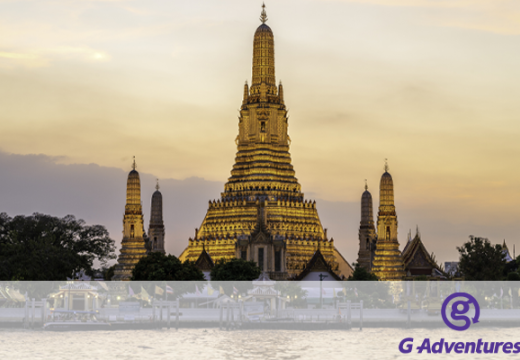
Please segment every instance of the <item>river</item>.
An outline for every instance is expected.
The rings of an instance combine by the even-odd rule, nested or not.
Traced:
[[[432,343],[443,338],[447,341],[488,341],[513,342],[520,341],[520,328],[479,328],[475,326],[464,332],[458,332],[446,328],[438,329],[409,329],[367,328],[363,330],[332,330],[310,331],[274,330],[250,330],[222,331],[217,329],[141,330],[76,332],[49,332],[18,329],[0,330],[0,359],[119,359],[196,359],[203,360],[238,359],[322,359],[328,360],[363,359],[377,360],[430,358],[435,359],[446,359],[454,357],[465,359],[498,359],[515,357],[519,355],[498,353],[494,354],[417,354],[415,347],[421,344],[424,338],[430,338]],[[411,354],[403,354],[398,350],[399,341],[410,336],[414,338],[414,348]]]

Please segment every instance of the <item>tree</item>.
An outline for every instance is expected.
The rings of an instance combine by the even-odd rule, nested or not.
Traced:
[[[210,275],[213,288],[218,289],[222,287],[227,294],[233,293],[235,288],[241,292],[244,292],[253,287],[251,281],[256,279],[261,275],[261,270],[254,261],[246,261],[242,259],[234,258],[229,260],[221,259],[218,261],[212,269]]]
[[[189,261],[182,263],[178,258],[173,255],[166,255],[160,252],[152,252],[139,260],[133,270],[131,280],[136,281],[204,281],[204,275],[199,269],[195,267],[194,263]]]
[[[6,213],[0,213],[0,280],[31,280],[36,281],[65,280],[74,278],[82,269],[87,275],[92,275],[94,261],[100,262],[103,266],[110,260],[115,258],[115,242],[110,238],[107,229],[100,225],[86,225],[83,220],[77,220],[73,215],[68,215],[62,218],[36,213],[30,216],[17,216],[10,218]]]
[[[103,274],[103,279],[106,281],[111,281],[112,277],[113,277],[115,272],[116,264],[113,265],[109,267],[105,267],[101,268],[102,276]]]
[[[489,281],[502,280],[503,276],[503,271],[506,264],[505,256],[501,245],[491,245],[488,239],[478,237],[470,236],[470,241],[465,243],[460,247],[456,247],[460,254],[459,263],[459,270],[466,280],[474,280]]]
[[[348,278],[343,291],[343,299],[356,302],[363,300],[363,306],[367,308],[387,308],[392,305],[391,297],[389,291],[389,284],[385,282],[376,282],[380,280],[375,274],[371,273],[357,263],[354,263],[354,271]]]
[[[349,276],[348,281],[379,281],[378,277],[374,274],[369,272],[363,267],[361,267],[358,263],[354,263],[354,272]]]
[[[306,301],[305,297],[307,296],[308,291],[303,289],[300,282],[294,281],[277,281],[274,287],[276,290],[280,291],[282,297],[289,297],[290,305],[294,307],[306,307]]]
[[[141,258],[132,271],[132,280],[149,281],[204,281],[204,274],[197,268],[196,268],[194,263],[190,261],[186,261],[183,263],[173,255],[166,255],[160,252],[153,252]]]
[[[520,274],[517,272],[510,272],[509,274],[508,272],[507,280],[510,281],[520,281]]]
[[[162,289],[167,285],[173,289],[175,299],[185,293],[197,291],[195,285],[197,285],[200,290],[204,284],[204,274],[195,266],[193,262],[187,261],[183,263],[173,255],[168,255],[158,252],[153,252],[140,259],[134,268],[132,274],[131,281],[143,281],[143,283],[137,283],[138,288],[133,290],[137,291],[141,285],[150,295],[155,296],[165,297],[166,294],[159,295],[154,293],[157,286]],[[201,282],[199,284],[193,284],[196,280]]]
[[[509,279],[509,273],[514,275],[510,275],[514,278],[516,278],[515,274],[518,274],[520,267],[520,255],[516,258],[509,262],[508,261],[504,267],[504,269],[503,274],[505,279]]]

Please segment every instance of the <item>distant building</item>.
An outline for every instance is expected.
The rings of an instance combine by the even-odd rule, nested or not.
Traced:
[[[514,260],[514,254],[512,257],[506,244],[506,243],[505,239],[504,239],[502,247],[506,262],[510,262]]]
[[[458,266],[459,262],[451,261],[453,262],[445,262],[444,269],[445,273],[449,275],[450,277],[454,277],[459,276],[458,270]]]

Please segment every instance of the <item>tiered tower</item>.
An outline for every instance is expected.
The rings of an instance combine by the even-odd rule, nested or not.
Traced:
[[[391,176],[388,172],[388,164],[385,164],[385,173],[382,175],[380,185],[380,202],[377,225],[377,238],[376,249],[372,268],[372,272],[379,277],[380,280],[401,280],[405,275],[401,254],[397,237],[397,217],[394,202],[393,181]]]
[[[164,242],[165,230],[163,220],[163,216],[162,212],[163,208],[162,201],[162,195],[159,189],[159,184],[157,179],[156,191],[153,193],[151,203],[151,214],[148,234],[152,252],[160,252],[165,253],[165,246]]]
[[[133,170],[129,173],[127,183],[127,191],[125,211],[123,222],[123,235],[122,246],[112,280],[117,281],[126,281],[131,279],[133,269],[139,260],[146,255],[146,251],[144,237],[144,227],[140,191],[140,179],[139,174],[136,170],[135,158],[134,157]]]
[[[376,234],[373,216],[373,203],[371,194],[368,190],[368,186],[365,182],[365,190],[362,195],[361,202],[361,218],[359,230],[359,241],[358,264],[368,271],[371,271],[374,252],[376,246],[375,242],[377,237]]]
[[[233,168],[220,200],[209,202],[209,208],[200,228],[180,258],[196,261],[203,249],[203,244],[213,260],[238,257],[254,261],[274,279],[285,279],[300,273],[318,248],[319,241],[321,252],[334,271],[338,271],[338,254],[333,241],[328,239],[319,218],[315,202],[305,200],[291,163],[287,111],[284,101],[282,84],[276,85],[275,72],[273,30],[266,24],[267,16],[264,5],[260,19],[262,23],[255,32],[253,46],[252,79],[251,88],[246,82],[239,119],[239,131],[236,141],[238,150]]]

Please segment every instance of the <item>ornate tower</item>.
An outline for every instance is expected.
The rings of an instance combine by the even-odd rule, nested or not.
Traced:
[[[377,224],[377,239],[375,255],[373,262],[372,272],[378,276],[382,280],[399,280],[403,278],[405,274],[397,237],[397,217],[394,204],[393,181],[391,176],[388,172],[388,165],[385,163],[385,173],[382,175],[380,185],[380,203]]]
[[[284,101],[282,84],[276,85],[274,55],[274,35],[268,24],[264,5],[260,19],[262,23],[255,31],[253,45],[252,78],[251,86],[244,85],[243,98],[239,116],[236,159],[220,200],[209,202],[209,209],[201,225],[180,258],[194,261],[198,259],[204,247],[214,261],[236,257],[255,261],[272,279],[286,279],[300,273],[318,248],[319,241],[321,252],[334,271],[338,271],[340,264],[347,263],[336,250],[333,241],[328,239],[319,218],[315,202],[305,200],[291,163],[287,110]]]
[[[122,246],[112,281],[126,281],[131,279],[133,269],[137,263],[146,253],[144,235],[144,227],[140,191],[140,179],[139,174],[136,170],[135,158],[134,157],[133,170],[129,173],[127,183],[127,191],[125,211],[123,222],[123,235]]]
[[[361,218],[359,230],[359,246],[358,259],[357,261],[359,265],[369,271],[371,270],[374,253],[376,245],[375,243],[376,239],[376,235],[373,217],[373,206],[372,197],[368,189],[367,183],[365,185],[365,189],[361,199]]]
[[[148,236],[151,243],[151,252],[160,252],[165,253],[164,240],[165,232],[163,220],[162,209],[163,209],[162,202],[162,195],[159,189],[159,185],[157,180],[156,191],[152,194],[151,207],[151,213]]]

